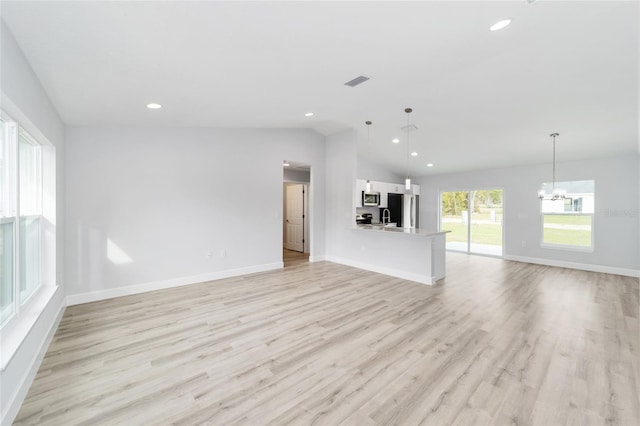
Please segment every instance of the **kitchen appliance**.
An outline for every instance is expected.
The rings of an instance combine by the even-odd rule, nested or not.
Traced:
[[[363,206],[378,206],[380,203],[380,193],[378,192],[364,192],[363,195]]]
[[[419,228],[419,195],[405,194],[403,200],[404,205],[403,212],[403,228]]]
[[[371,224],[372,222],[372,216],[374,216],[370,213],[364,213],[360,215],[356,215],[356,223],[359,224]]]
[[[390,217],[389,221],[397,223],[397,227],[412,228],[419,228],[419,195],[410,194],[388,193],[388,209],[390,212]]]

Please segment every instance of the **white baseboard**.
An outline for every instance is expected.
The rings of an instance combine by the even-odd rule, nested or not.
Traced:
[[[309,257],[309,262],[311,263],[315,262],[326,261],[327,259],[325,255],[323,255],[319,256]]]
[[[378,273],[395,277],[428,285],[432,285],[436,282],[434,278],[426,275],[418,274],[390,268],[383,267],[353,260],[327,255],[325,260],[345,265]]]
[[[42,341],[39,348],[17,386],[6,407],[1,407],[2,411],[0,419],[0,424],[12,424],[15,419],[33,381],[58,327],[66,307],[64,297],[55,316],[54,320],[50,325],[45,337]],[[61,292],[61,289],[56,290]]]
[[[211,281],[243,275],[262,272],[284,268],[283,262],[276,262],[274,263],[266,264],[196,275],[165,280],[131,285],[127,286],[101,290],[67,296],[67,305],[69,306],[97,301],[158,290]]]
[[[593,272],[597,272],[634,277],[640,277],[640,270],[612,267],[601,265],[585,264],[581,263],[527,257],[521,256],[505,255],[503,259],[514,261],[537,264],[548,266],[561,267],[565,268],[583,270]]]

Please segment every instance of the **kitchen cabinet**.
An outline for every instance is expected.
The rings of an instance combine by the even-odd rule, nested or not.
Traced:
[[[405,192],[404,185],[402,184],[388,184],[388,192],[391,193],[402,194]]]
[[[388,206],[388,195],[390,184],[385,183],[381,182],[376,182],[376,192],[380,192],[380,202],[379,207],[382,208],[387,208]]]
[[[412,185],[412,193],[415,195],[420,195],[420,185]]]

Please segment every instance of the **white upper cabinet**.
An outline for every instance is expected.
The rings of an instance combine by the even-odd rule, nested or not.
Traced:
[[[389,184],[388,185],[388,192],[391,193],[402,194],[405,192],[404,185],[402,184],[395,184],[391,183]]]
[[[412,193],[415,195],[420,195],[420,185],[412,185]]]
[[[379,201],[380,199],[379,207],[382,208],[387,208],[388,206],[388,194],[389,184],[381,182],[376,182],[376,192],[380,192],[380,196]]]

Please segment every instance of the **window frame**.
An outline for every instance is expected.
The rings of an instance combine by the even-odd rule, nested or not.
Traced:
[[[557,184],[588,181],[593,181],[593,188],[592,192],[594,201],[594,207],[592,212],[567,212],[563,210],[562,212],[543,212],[543,200],[540,201],[540,248],[549,249],[578,252],[594,252],[595,248],[595,195],[596,191],[595,179],[582,179],[560,182],[555,183]],[[545,215],[555,216],[590,217],[590,242],[589,246],[584,246],[568,244],[551,243],[545,241]],[[577,197],[573,196],[577,194],[568,193],[566,198],[571,198],[573,202]],[[543,182],[543,185],[548,184],[548,182]]]
[[[13,307],[12,312],[4,318],[0,317],[0,330],[5,330],[11,328],[13,324],[20,320],[22,311],[28,311],[30,304],[43,289],[43,260],[45,256],[44,237],[44,214],[43,210],[44,184],[44,157],[42,152],[44,145],[16,120],[0,109],[0,119],[3,124],[12,124],[14,133],[7,143],[14,146],[8,146],[8,161],[10,165],[6,178],[8,190],[6,195],[7,199],[12,198],[10,208],[11,216],[0,217],[2,223],[12,223],[13,235],[12,247],[13,253],[12,295],[13,299],[11,303]],[[21,217],[20,195],[20,150],[19,146],[21,137],[26,138],[29,142],[37,145],[40,150],[38,157],[38,173],[37,180],[38,190],[37,199],[39,213],[35,215],[31,214]],[[20,266],[21,257],[20,234],[20,220],[34,218],[40,218],[40,223],[38,235],[38,268],[40,269],[36,286],[23,300],[22,296]]]

